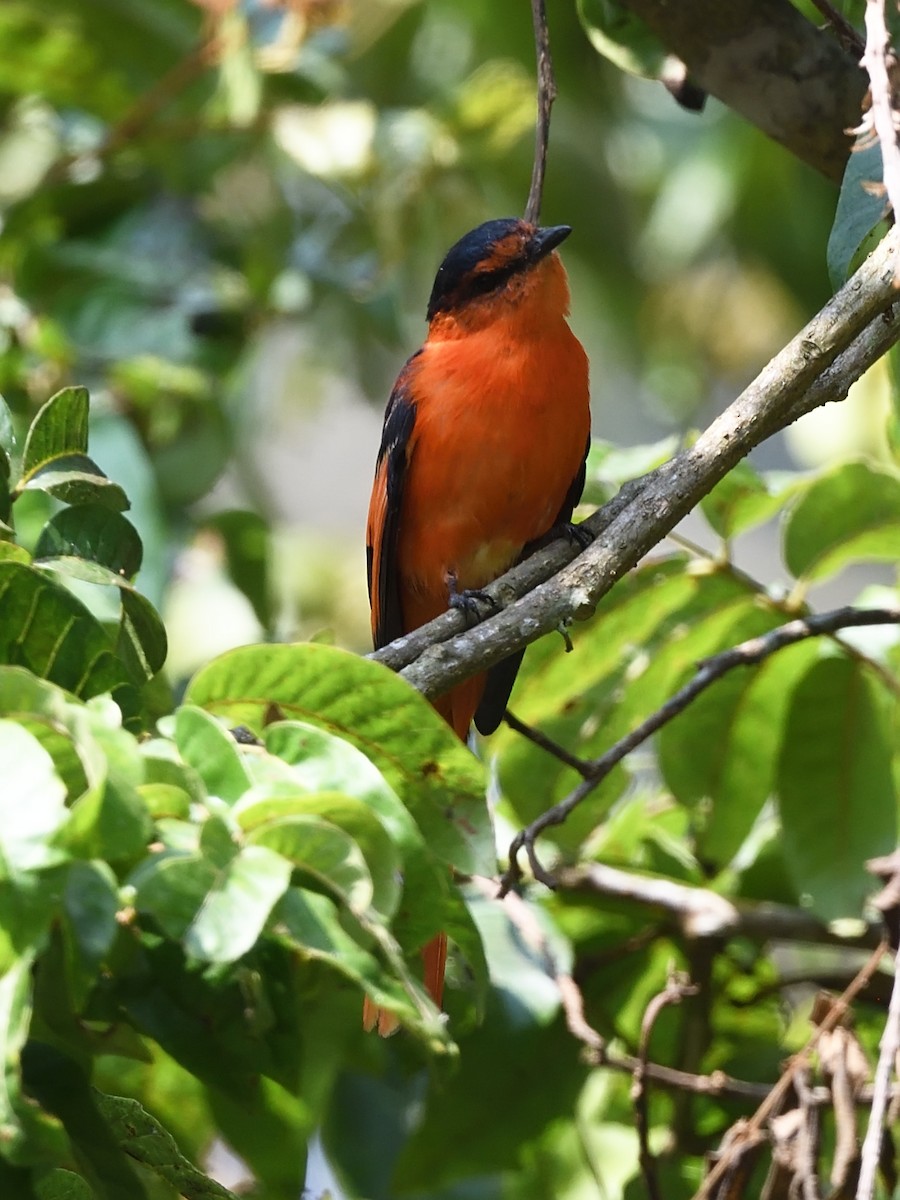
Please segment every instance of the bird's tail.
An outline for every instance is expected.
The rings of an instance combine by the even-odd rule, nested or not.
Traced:
[[[484,691],[486,676],[480,675],[462,683],[445,695],[434,699],[433,705],[462,741],[466,743],[474,715]],[[437,1007],[441,1009],[447,953],[447,938],[445,933],[440,933],[422,948],[424,986]],[[378,1007],[367,996],[364,1000],[363,1023],[365,1031],[376,1029],[381,1036],[386,1037],[394,1033],[399,1026],[399,1021],[393,1013]]]

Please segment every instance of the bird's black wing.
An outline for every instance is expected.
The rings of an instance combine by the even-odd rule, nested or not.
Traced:
[[[480,733],[486,735],[494,732],[502,721],[515,680],[525,652],[523,648],[495,665],[488,673],[485,689],[474,718],[476,727]],[[562,506],[553,525],[554,530],[570,523],[574,510],[580,499],[585,485],[587,457],[591,440],[589,435],[581,465],[568,490]],[[547,541],[545,537],[526,545],[518,561],[522,561]]]
[[[374,648],[379,649],[404,633],[397,566],[397,553],[400,518],[409,457],[409,444],[415,422],[416,411],[409,384],[409,367],[416,355],[407,362],[394,387],[386,410],[380,449],[378,454],[367,541],[367,570],[369,599],[373,614]]]

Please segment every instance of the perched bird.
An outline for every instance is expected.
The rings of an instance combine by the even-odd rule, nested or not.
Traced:
[[[496,219],[483,224],[455,243],[438,270],[427,310],[428,330],[424,345],[407,361],[393,388],[386,411],[367,524],[368,581],[374,642],[376,649],[435,618],[449,606],[466,607],[471,595],[504,573],[555,528],[567,527],[583,489],[590,423],[587,357],[566,320],[569,309],[568,278],[555,248],[572,232],[568,226],[541,228],[517,219]],[[458,685],[432,703],[461,739],[466,740],[473,717],[479,732],[493,733],[502,718],[522,655],[518,653],[488,671]],[[426,988],[440,1008],[447,942],[442,934],[423,950]],[[368,1005],[365,1023],[389,1033],[397,1022]]]

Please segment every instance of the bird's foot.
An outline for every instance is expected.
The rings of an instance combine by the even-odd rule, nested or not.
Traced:
[[[447,580],[448,586],[448,604],[450,608],[460,611],[469,619],[479,620],[483,617],[478,605],[484,605],[492,612],[497,611],[499,606],[496,602],[486,591],[479,589],[468,589],[458,590],[456,576],[450,573]]]
[[[578,546],[581,551],[585,550],[594,540],[594,535],[581,524],[577,524],[572,522],[564,522],[558,528],[558,533],[562,536],[566,537],[571,543]]]

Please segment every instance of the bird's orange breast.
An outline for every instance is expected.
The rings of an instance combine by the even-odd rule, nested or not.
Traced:
[[[447,574],[454,573],[459,589],[482,587],[514,563],[525,544],[545,534],[552,526],[583,460],[589,430],[588,367],[584,351],[561,315],[526,330],[497,322],[459,338],[429,340],[416,362],[411,389],[416,408],[398,545],[398,567],[405,585],[433,607],[435,616],[447,606]]]

